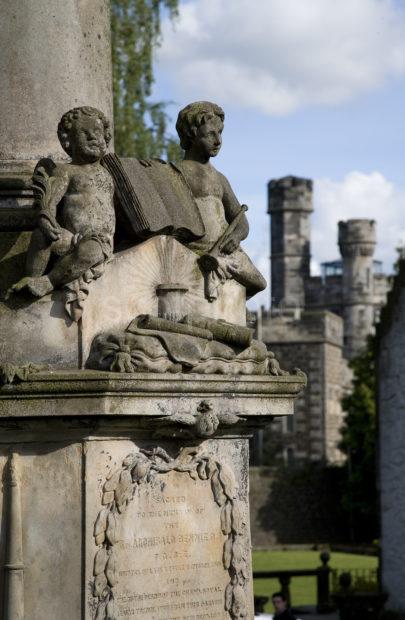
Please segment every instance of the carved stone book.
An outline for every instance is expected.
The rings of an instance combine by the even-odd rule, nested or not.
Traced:
[[[188,186],[182,174],[175,165],[158,160],[149,160],[144,163],[132,158],[119,159],[116,154],[108,154],[103,159],[103,164],[109,171],[114,179],[119,206],[124,212],[137,236],[144,237],[154,234],[170,234],[182,240],[188,241],[202,237],[206,231],[198,207]]]

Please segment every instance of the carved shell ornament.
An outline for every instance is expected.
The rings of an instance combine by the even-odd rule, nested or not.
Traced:
[[[196,448],[183,448],[175,459],[171,457],[160,446],[150,450],[141,450],[130,454],[122,461],[122,465],[108,476],[103,486],[103,507],[98,514],[94,527],[95,544],[99,547],[94,559],[92,592],[95,599],[95,620],[118,620],[118,610],[114,600],[114,588],[118,582],[114,547],[117,542],[118,520],[134,497],[137,486],[149,482],[158,474],[165,474],[172,471],[186,473],[194,480],[198,479],[210,483],[214,500],[221,510],[220,515],[221,530],[226,538],[223,549],[223,566],[228,571],[230,580],[224,592],[224,609],[228,611],[231,619],[247,619],[248,610],[244,585],[249,578],[248,565],[243,537],[246,531],[246,524],[241,502],[236,499],[237,487],[233,472],[229,466],[214,459],[211,455],[201,452]]]

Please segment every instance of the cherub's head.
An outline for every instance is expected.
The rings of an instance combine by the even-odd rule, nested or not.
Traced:
[[[186,152],[193,148],[197,148],[201,153],[209,158],[217,155],[221,147],[222,140],[221,136],[223,128],[225,114],[221,107],[213,103],[204,101],[189,104],[179,112],[176,127],[180,140],[181,147]]]
[[[112,136],[109,121],[103,113],[95,108],[87,106],[82,106],[70,110],[62,116],[58,126],[58,135],[60,143],[67,154],[71,156],[72,160],[81,163],[91,163],[99,160],[106,154],[108,146]]]

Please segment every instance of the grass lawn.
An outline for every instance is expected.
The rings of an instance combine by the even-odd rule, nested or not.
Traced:
[[[253,551],[253,571],[283,569],[287,570],[316,568],[322,564],[319,558],[319,551],[285,551]],[[329,564],[332,569],[348,570],[353,569],[375,569],[378,565],[378,558],[374,556],[357,555],[335,552],[331,552],[331,559]],[[293,605],[316,605],[316,577],[311,577],[291,578],[290,588]],[[280,590],[279,580],[254,580],[254,594],[270,596],[274,592]],[[273,611],[271,600],[265,609],[269,612]]]

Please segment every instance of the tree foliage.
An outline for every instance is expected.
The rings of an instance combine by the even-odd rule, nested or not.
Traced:
[[[114,114],[115,126],[115,149],[120,156],[144,158],[165,156],[171,159],[177,159],[181,149],[175,140],[167,136],[167,127],[168,119],[165,102],[153,102],[149,101],[154,80],[153,71],[153,52],[160,43],[161,31],[161,10],[167,10],[173,19],[178,13],[178,0],[111,0],[111,10]]]
[[[375,342],[375,338],[369,337],[367,349],[349,363],[353,371],[353,383],[351,393],[344,398],[342,402],[343,408],[346,412],[345,423],[342,430],[341,450],[348,456],[346,467],[347,471],[346,482],[343,492],[342,502],[350,517],[352,538],[357,542],[369,542],[378,537],[378,506],[376,460],[376,441],[377,433],[376,410]]]

